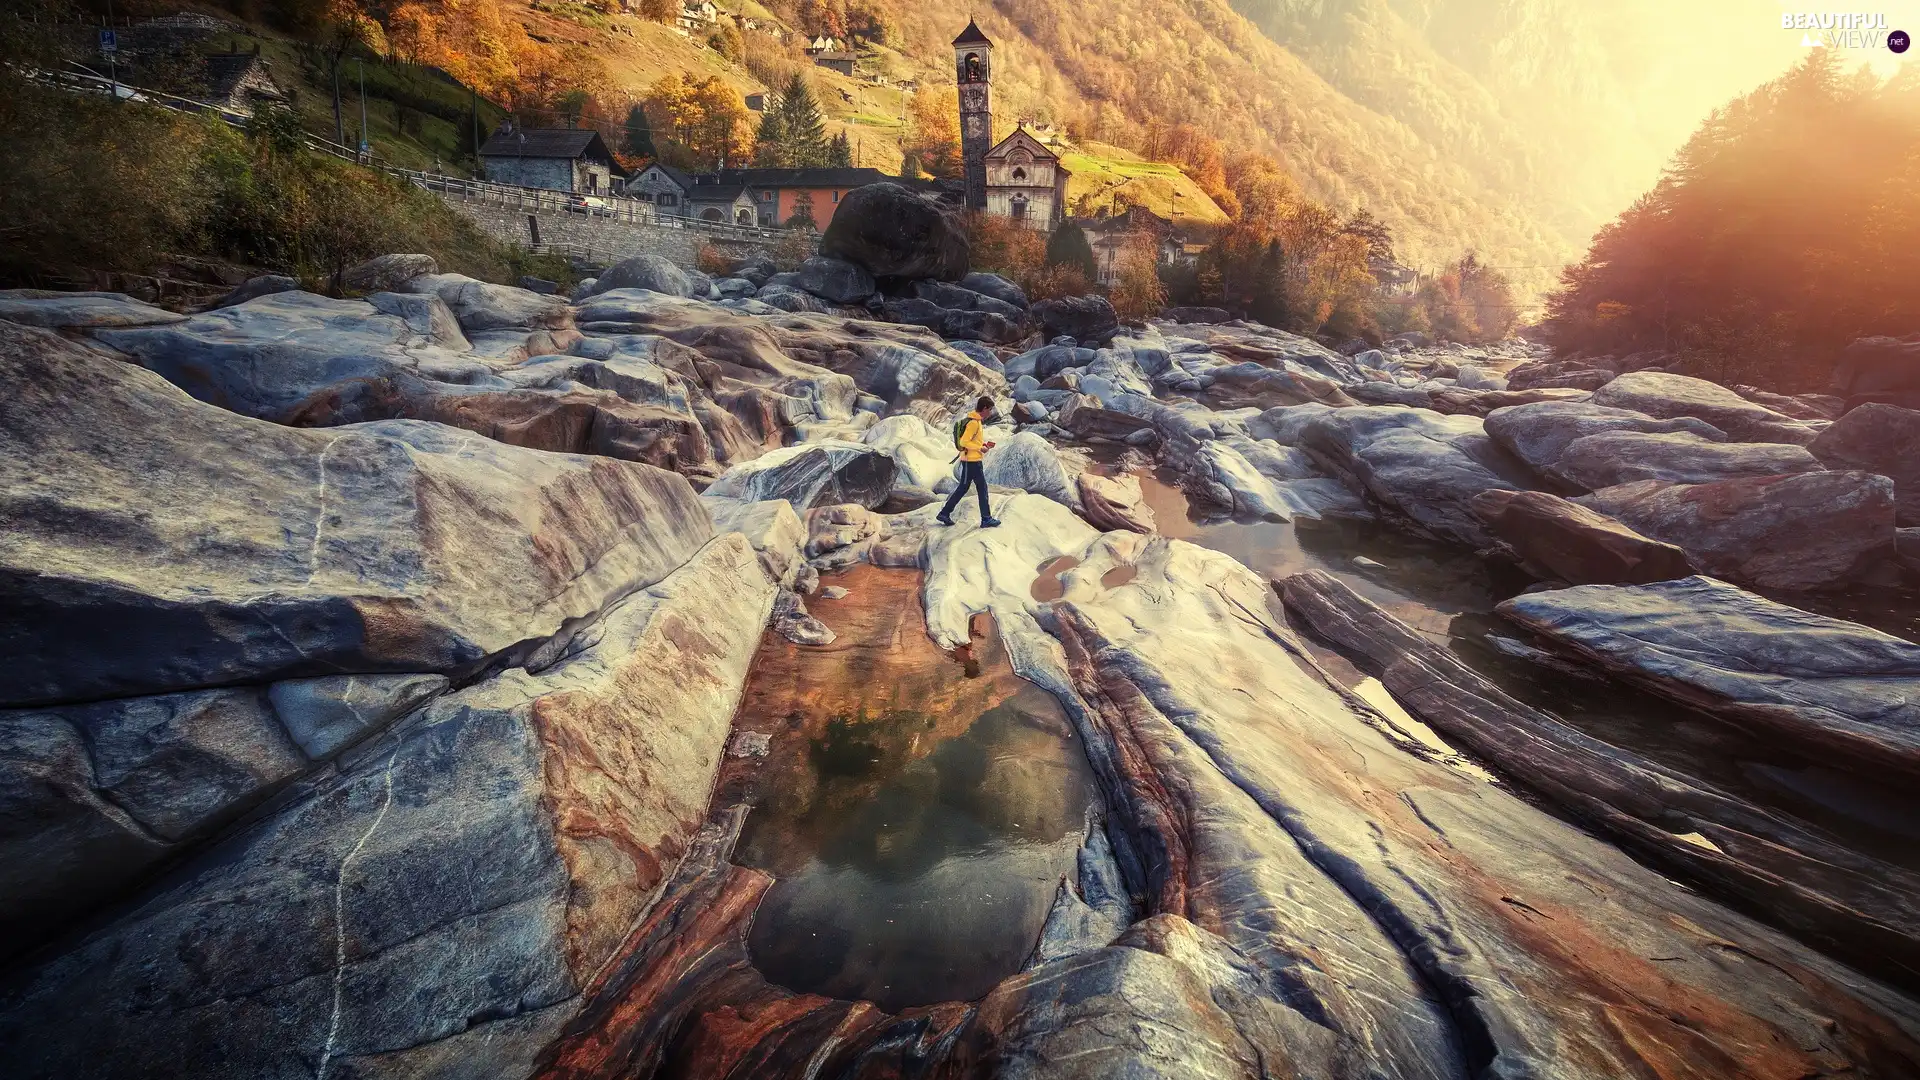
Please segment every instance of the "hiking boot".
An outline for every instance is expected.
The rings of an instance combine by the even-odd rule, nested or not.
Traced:
[[[954,525],[954,522],[948,517],[944,515],[937,515],[936,520],[940,525],[950,527]]]
[[[989,517],[982,520],[981,527],[986,528],[996,527],[1002,524],[1000,519]]]

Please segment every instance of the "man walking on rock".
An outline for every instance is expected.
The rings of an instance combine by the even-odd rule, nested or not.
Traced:
[[[977,486],[982,527],[995,527],[1002,523],[990,515],[987,484],[984,474],[984,452],[996,445],[984,438],[984,423],[994,415],[994,401],[984,396],[977,400],[975,409],[958,425],[955,440],[962,466],[961,482],[951,495],[937,519],[942,526],[954,525],[951,514],[970,486]]]

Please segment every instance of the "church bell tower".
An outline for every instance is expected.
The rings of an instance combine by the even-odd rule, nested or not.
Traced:
[[[986,156],[992,145],[992,127],[990,110],[991,42],[970,19],[969,26],[952,42],[955,51],[966,208],[983,212],[986,207]]]

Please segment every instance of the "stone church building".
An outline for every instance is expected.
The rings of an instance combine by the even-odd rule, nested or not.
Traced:
[[[1029,228],[1050,233],[1063,221],[1069,172],[1061,164],[1058,156],[1022,127],[985,154],[986,212],[1008,218]]]
[[[1035,230],[1050,232],[1061,223],[1065,211],[1068,174],[1058,156],[1022,127],[996,145],[991,142],[991,42],[972,20],[953,43],[960,116],[965,202],[968,209],[1007,217]]]

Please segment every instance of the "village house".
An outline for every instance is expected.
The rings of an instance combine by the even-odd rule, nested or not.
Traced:
[[[1095,257],[1096,277],[1099,284],[1110,286],[1115,283],[1128,251],[1141,246],[1152,246],[1157,266],[1191,266],[1204,246],[1193,242],[1185,231],[1171,221],[1137,204],[1120,212],[1089,218],[1069,219],[1083,230]]]
[[[1069,171],[1062,166],[1057,155],[1022,126],[986,154],[987,213],[1008,218],[1026,227],[1049,233],[1058,226],[1064,214]]]
[[[597,131],[590,129],[519,129],[507,124],[493,134],[479,150],[486,179],[490,182],[587,194],[609,194],[616,189],[615,180],[626,176]]]
[[[684,0],[676,20],[677,27],[688,32],[698,32],[709,28],[718,23],[720,11],[711,0]]]
[[[693,174],[654,162],[625,182],[624,195],[654,204],[659,215],[685,217],[770,228],[787,226],[802,205],[807,205],[817,228],[825,230],[845,195],[856,187],[881,182],[904,184],[938,192],[943,191],[942,182],[905,180],[871,168],[774,168],[730,169],[711,173]]]
[[[656,161],[628,179],[621,190],[628,197],[655,204],[658,214],[669,216],[685,216],[687,195],[694,185],[692,175]]]
[[[857,54],[845,51],[825,51],[812,54],[813,63],[817,66],[829,69],[851,77],[856,74]]]
[[[211,53],[204,58],[202,75],[205,91],[198,99],[227,113],[250,116],[263,104],[287,104],[289,98],[272,77],[269,63],[256,52]]]

